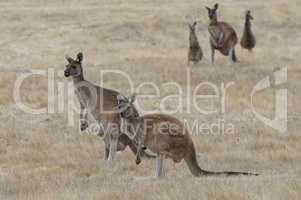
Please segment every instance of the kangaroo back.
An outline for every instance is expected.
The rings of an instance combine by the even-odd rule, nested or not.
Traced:
[[[256,43],[256,39],[251,29],[251,20],[255,19],[251,16],[251,12],[248,10],[246,13],[244,29],[240,44],[241,44],[241,47],[250,51],[255,47]]]
[[[195,22],[191,25],[190,23],[189,26],[190,31],[189,38],[189,44],[188,61],[188,65],[189,63],[189,62],[193,62],[195,64],[199,62],[202,58],[203,57],[203,53],[198,41],[197,34],[196,36],[195,30],[197,22]]]

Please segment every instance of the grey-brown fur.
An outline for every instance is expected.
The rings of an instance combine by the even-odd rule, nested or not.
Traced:
[[[241,47],[250,51],[255,47],[256,43],[256,39],[251,29],[251,20],[255,19],[252,17],[250,9],[249,11],[246,11],[245,20],[244,29],[240,44],[241,44]]]
[[[192,23],[194,24],[188,24],[190,32],[189,37],[189,43],[188,60],[188,65],[189,65],[191,61],[193,64],[197,64],[202,59],[203,55],[203,53],[198,41],[198,39],[195,30],[197,23],[197,22]]]
[[[70,56],[66,56],[68,63],[64,72],[65,77],[72,77],[75,89],[75,94],[80,104],[80,123],[81,131],[83,131],[89,126],[88,122],[96,123],[103,127],[103,129],[99,129],[97,134],[100,136],[104,136],[105,148],[105,160],[113,160],[116,151],[120,150],[124,150],[128,145],[136,156],[137,150],[136,145],[126,134],[122,134],[120,130],[120,124],[121,120],[120,113],[116,112],[116,108],[118,104],[117,97],[119,94],[118,92],[95,85],[90,82],[85,80],[84,77],[82,65],[83,55],[82,53],[78,53],[77,58],[73,60]],[[89,113],[90,117],[87,117]]]
[[[227,176],[236,175],[258,175],[256,174],[241,172],[234,172],[230,171],[218,172],[207,171],[200,168],[198,164],[194,145],[189,133],[182,122],[172,116],[161,114],[152,114],[141,116],[140,117],[137,111],[133,106],[133,101],[123,96],[119,96],[119,108],[122,114],[121,116],[127,121],[131,131],[135,131],[135,136],[139,144],[138,146],[137,163],[140,163],[140,156],[139,152],[142,147],[145,147],[157,154],[157,162],[156,177],[163,177],[163,159],[166,158],[172,159],[176,164],[184,159],[189,169],[194,176],[199,176],[204,175],[208,176],[213,175],[223,175]]]
[[[233,27],[227,23],[225,22],[218,21],[217,14],[216,12],[218,8],[218,4],[215,4],[213,9],[206,7],[208,11],[208,16],[210,21],[209,24],[208,29],[210,36],[211,58],[211,63],[213,64],[214,62],[215,50],[217,50],[224,55],[229,57],[230,62],[233,63],[237,61],[237,58],[235,52],[235,45],[237,44],[238,40],[237,35]]]

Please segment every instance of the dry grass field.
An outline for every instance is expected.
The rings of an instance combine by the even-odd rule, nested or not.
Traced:
[[[251,9],[254,17],[253,30],[257,37],[257,46],[251,54],[237,46],[236,51],[240,63],[229,65],[228,59],[217,53],[215,66],[209,64],[210,53],[207,27],[208,21],[207,12],[204,6],[211,6],[217,1],[207,0],[69,0],[0,0],[0,7],[0,138],[0,200],[17,199],[75,199],[96,200],[111,199],[215,199],[219,200],[272,199],[301,199],[301,109],[299,101],[301,97],[301,59],[300,55],[301,37],[301,2],[297,0],[236,0],[220,1],[219,18],[232,24],[240,37],[243,32],[244,10]],[[68,125],[67,108],[62,112],[57,111],[57,99],[54,113],[34,115],[23,111],[19,108],[13,98],[14,86],[18,77],[35,69],[43,70],[52,69],[55,73],[55,87],[58,83],[67,85],[70,81],[63,77],[66,53],[74,57],[81,50],[84,54],[85,78],[95,83],[103,82],[104,87],[113,88],[128,96],[131,92],[127,79],[117,74],[107,75],[100,81],[100,72],[104,70],[119,70],[129,75],[136,90],[141,83],[152,82],[160,88],[160,96],[155,99],[140,98],[139,95],[153,93],[153,88],[145,86],[138,94],[139,106],[149,110],[159,109],[161,100],[168,95],[175,93],[174,88],[167,86],[163,83],[175,82],[182,86],[184,100],[200,82],[209,82],[214,84],[220,89],[222,83],[235,82],[227,89],[225,114],[220,113],[220,100],[199,102],[203,107],[218,110],[211,114],[203,114],[192,108],[188,113],[186,103],[183,111],[172,114],[180,119],[190,122],[194,120],[206,124],[216,124],[222,117],[226,124],[234,125],[231,134],[224,134],[220,132],[192,134],[201,168],[212,170],[230,170],[259,172],[259,177],[193,177],[184,162],[175,165],[169,160],[165,161],[166,178],[158,181],[140,181],[134,178],[154,174],[155,161],[145,160],[137,167],[133,154],[128,150],[118,153],[112,166],[103,161],[103,140],[97,136],[80,133],[78,125],[78,114],[74,115],[74,126]],[[286,137],[256,118],[252,112],[250,98],[251,91],[258,82],[282,67],[287,67],[287,81],[284,85],[273,87],[256,95],[254,102],[257,111],[270,118],[274,117],[275,103],[275,91],[280,88],[287,88],[288,128]],[[48,107],[48,92],[47,76],[34,76],[25,80],[20,89],[22,102],[33,108]],[[198,20],[197,34],[204,53],[204,59],[198,64],[187,68],[188,35],[189,31],[187,23]],[[174,108],[178,102],[170,100],[165,105]],[[212,91],[207,88],[199,92],[208,94]],[[187,72],[191,77],[191,82],[187,84]]]

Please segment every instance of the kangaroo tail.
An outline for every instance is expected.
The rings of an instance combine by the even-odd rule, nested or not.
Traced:
[[[204,170],[200,168],[197,161],[196,156],[195,150],[193,144],[192,147],[185,157],[184,159],[186,162],[190,170],[193,175],[198,177],[202,175],[209,176],[236,176],[240,175],[251,176],[257,176],[260,174],[245,172],[241,172],[227,171],[217,172]]]
[[[247,172],[241,172],[229,171],[215,172],[202,170],[205,172],[204,175],[209,176],[219,176],[217,175],[226,176],[237,176],[241,175],[248,176],[257,176],[260,174]]]

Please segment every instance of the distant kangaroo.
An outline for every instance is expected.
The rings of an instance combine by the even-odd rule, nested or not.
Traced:
[[[222,22],[218,21],[216,12],[218,8],[218,4],[215,4],[213,9],[206,7],[208,11],[208,16],[210,20],[209,27],[208,25],[208,30],[210,35],[211,57],[211,64],[214,64],[215,50],[217,50],[221,52],[224,56],[228,56],[229,58],[230,63],[232,63],[237,62],[237,58],[235,52],[235,45],[237,44],[238,40],[237,35],[235,31],[232,26],[225,22]]]
[[[64,72],[65,77],[72,77],[75,89],[75,93],[80,105],[81,110],[80,115],[80,122],[81,132],[88,128],[88,114],[90,114],[89,117],[92,118],[93,122],[99,125],[98,133],[99,137],[104,135],[105,149],[105,160],[112,161],[117,150],[124,150],[128,145],[135,155],[137,154],[137,146],[127,135],[120,132],[120,124],[121,120],[120,113],[116,112],[116,108],[118,104],[117,97],[119,93],[113,90],[108,89],[100,87],[89,82],[84,79],[83,71],[82,66],[83,54],[80,52],[75,60],[68,56],[65,57],[68,63]]]
[[[156,177],[157,178],[164,176],[163,169],[163,158],[169,158],[177,163],[184,159],[194,177],[203,175],[205,176],[220,175],[230,176],[237,175],[259,175],[257,174],[242,172],[235,172],[229,171],[217,172],[207,171],[200,168],[198,164],[194,145],[189,133],[182,122],[172,116],[161,114],[152,114],[141,116],[140,117],[133,104],[135,97],[128,98],[118,95],[119,108],[121,115],[127,122],[139,143],[136,164],[140,163],[140,150],[144,147],[149,149],[153,152],[157,154]]]
[[[243,33],[240,44],[241,44],[241,47],[250,51],[255,47],[256,43],[256,39],[251,29],[251,20],[255,19],[251,16],[251,12],[249,9],[246,13],[245,18],[244,32]]]
[[[196,29],[197,22],[195,22],[191,25],[192,24],[188,24],[190,30],[189,39],[189,43],[188,60],[188,64],[189,66],[190,62],[193,62],[193,64],[197,64],[202,59],[203,55],[203,53],[198,41],[197,36],[195,32],[195,27]]]

